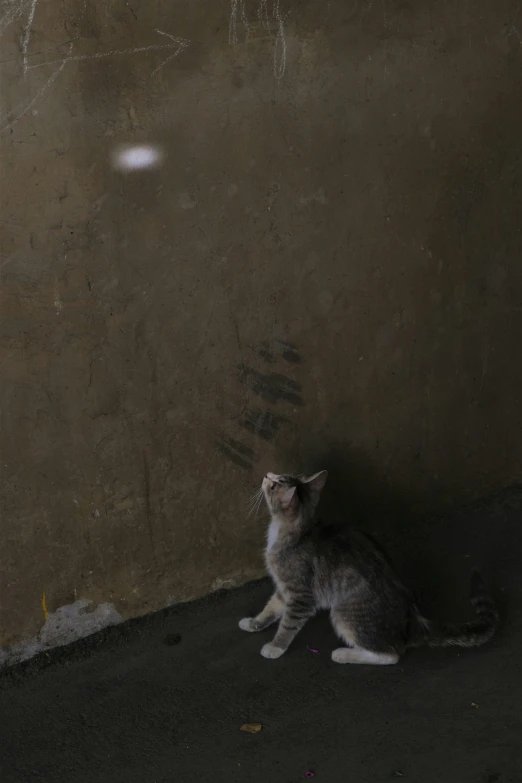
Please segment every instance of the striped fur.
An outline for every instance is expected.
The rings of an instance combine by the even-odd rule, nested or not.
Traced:
[[[411,591],[400,580],[388,556],[372,538],[360,532],[323,524],[317,516],[317,505],[327,477],[326,470],[312,475],[291,476],[268,473],[262,483],[262,491],[271,516],[266,549],[266,565],[275,585],[275,592],[264,609],[256,617],[240,620],[240,628],[252,632],[261,631],[277,622],[278,627],[272,642],[265,644],[260,653],[268,658],[277,658],[285,652],[301,628],[319,610],[329,610],[333,627],[345,646],[333,651],[332,660],[342,663],[395,664],[407,648],[423,645],[472,647],[484,644],[493,636],[498,622],[497,610],[478,572],[472,575],[471,602],[475,610],[475,619],[460,626],[433,624],[420,615]]]

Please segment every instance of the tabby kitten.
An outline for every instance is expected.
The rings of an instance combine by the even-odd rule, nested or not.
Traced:
[[[410,590],[402,584],[386,554],[370,537],[361,532],[335,529],[321,524],[316,512],[320,494],[326,482],[327,472],[322,471],[312,475],[300,476],[266,474],[258,497],[264,496],[271,516],[266,549],[266,564],[277,589],[257,617],[241,619],[240,629],[251,632],[261,631],[279,620],[278,629],[273,640],[262,647],[261,654],[267,658],[278,658],[285,652],[300,629],[319,610],[328,608],[334,629],[345,645],[332,651],[332,659],[339,663],[386,665],[395,664],[407,648],[423,645],[473,647],[487,642],[495,632],[498,621],[497,611],[478,573],[473,573],[470,598],[477,618],[463,625],[435,625],[420,615]]]

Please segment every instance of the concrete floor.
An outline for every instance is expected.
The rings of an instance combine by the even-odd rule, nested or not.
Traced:
[[[396,779],[427,783],[506,783],[522,780],[519,741],[522,733],[520,645],[522,641],[520,559],[522,539],[522,490],[513,489],[491,500],[420,526],[415,532],[396,530],[388,543],[417,588],[423,608],[434,617],[466,618],[467,579],[472,565],[479,564],[499,602],[503,623],[497,638],[481,650],[413,651],[395,668],[340,667],[328,658],[336,640],[324,617],[311,622],[280,661],[267,661],[258,654],[265,635],[257,636],[239,632],[237,619],[258,609],[270,589],[266,581],[135,620],[6,672],[0,678],[0,765],[2,783],[99,783],[169,783],[173,781],[296,783],[312,770],[318,783],[361,783]],[[241,724],[260,721],[264,728],[256,735],[241,733]],[[381,524],[380,538],[389,538]]]

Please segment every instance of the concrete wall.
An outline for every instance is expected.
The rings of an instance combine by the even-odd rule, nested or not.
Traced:
[[[184,0],[66,0],[1,0],[1,337],[2,473],[0,641],[4,647],[32,638],[67,606],[73,636],[89,599],[103,625],[260,574],[263,521],[246,520],[245,502],[265,471],[305,466],[333,470],[329,496],[370,512],[427,513],[521,479],[520,336],[522,332],[522,46],[522,15],[515,0],[440,1]],[[122,173],[113,160],[121,144],[152,144],[164,154],[158,167]]]

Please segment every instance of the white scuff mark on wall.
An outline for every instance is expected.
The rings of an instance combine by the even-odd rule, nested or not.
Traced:
[[[33,638],[15,645],[9,648],[0,648],[0,667],[11,665],[28,660],[38,654],[54,648],[66,645],[109,627],[121,623],[123,619],[112,603],[102,603],[92,609],[93,601],[86,599],[80,599],[72,604],[61,607],[54,612],[47,612],[44,593],[42,604],[46,620],[40,632]]]
[[[151,145],[127,145],[129,146],[118,147],[114,152],[112,156],[112,160],[114,168],[125,171],[136,170],[151,168],[160,163],[163,157],[162,151],[157,146]]]

